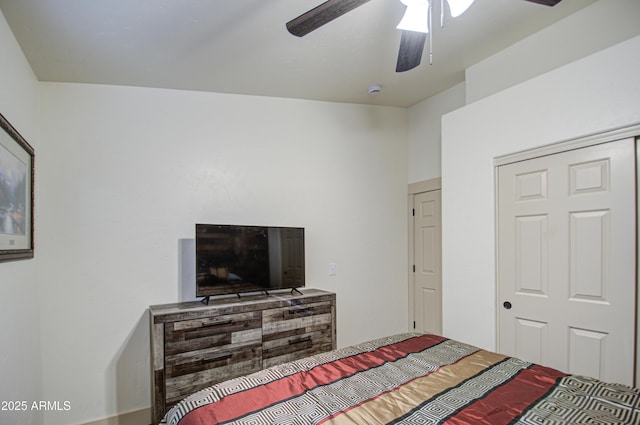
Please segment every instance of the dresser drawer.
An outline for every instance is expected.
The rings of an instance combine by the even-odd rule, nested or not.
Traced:
[[[218,347],[231,344],[233,339],[245,340],[247,335],[255,334],[260,335],[261,321],[261,315],[259,311],[222,315],[165,323],[165,356],[199,350],[205,348]]]
[[[262,355],[264,368],[268,367],[333,349],[333,304],[330,300],[316,303],[290,305],[282,308],[263,310],[263,325],[262,336],[263,348]]]
[[[262,368],[261,357],[262,349],[261,312],[255,311],[244,313],[215,316],[174,322],[165,324],[165,361],[166,399],[169,406],[178,401],[185,396],[215,383],[234,377],[257,371]]]

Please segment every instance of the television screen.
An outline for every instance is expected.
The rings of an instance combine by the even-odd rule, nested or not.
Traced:
[[[196,224],[195,246],[196,256],[196,297],[204,297],[225,294],[304,287],[305,280],[304,228],[200,224]]]

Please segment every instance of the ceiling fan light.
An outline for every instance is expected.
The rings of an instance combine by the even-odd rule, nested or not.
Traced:
[[[454,17],[460,16],[462,14],[470,7],[474,0],[446,0],[449,5],[451,16]]]
[[[400,0],[408,6],[403,17],[396,28],[402,30],[425,33],[429,32],[428,16],[429,10],[429,1],[420,1],[408,2]]]

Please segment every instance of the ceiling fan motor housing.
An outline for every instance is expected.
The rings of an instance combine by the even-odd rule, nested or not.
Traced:
[[[526,0],[532,2],[533,2],[544,5],[550,6],[554,6],[562,0]]]

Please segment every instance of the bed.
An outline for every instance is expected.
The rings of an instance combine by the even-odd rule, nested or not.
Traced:
[[[550,368],[480,349],[467,344],[435,335],[408,333],[384,338],[287,363],[239,378],[220,383],[191,395],[173,407],[162,420],[163,425],[266,424],[348,424],[353,425],[376,424],[470,424],[474,425],[525,424],[640,424],[640,390],[622,385],[606,383],[590,378],[565,374]]]

